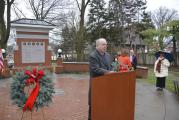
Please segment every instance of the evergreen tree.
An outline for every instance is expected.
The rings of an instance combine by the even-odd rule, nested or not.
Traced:
[[[109,39],[111,43],[112,44],[116,45],[120,45],[121,42],[120,42],[122,34],[122,33],[121,29],[122,31],[121,25],[122,27],[121,19],[122,13],[120,12],[121,10],[120,4],[117,4],[117,0],[110,0],[108,5],[107,14],[106,21],[106,25],[108,29],[108,33]]]
[[[64,54],[67,61],[68,59],[67,55],[70,54],[72,59],[74,59],[74,56],[76,60],[76,57],[73,55],[77,52],[75,50],[77,39],[77,31],[75,27],[73,26],[69,26],[71,25],[66,24],[64,28],[62,30],[61,34],[62,38],[62,42],[60,46],[60,47],[63,51],[63,56]],[[86,32],[84,32],[84,35],[86,35]],[[85,49],[85,44],[84,47]]]
[[[136,28],[136,33],[140,35],[141,38],[143,38],[142,34],[139,33],[148,29],[154,29],[155,27],[153,23],[151,18],[151,14],[144,11],[141,16],[142,16],[142,18],[140,22],[136,22],[135,24]]]
[[[88,28],[87,26],[88,33],[90,34],[90,38],[91,40],[89,41],[94,41],[96,39],[101,37],[105,37],[105,24],[104,26],[106,13],[105,4],[107,4],[103,1],[105,0],[92,0],[90,3],[90,8],[89,15],[88,13],[89,19],[87,24]]]
[[[117,35],[114,36],[117,38],[113,38],[118,40],[114,40],[118,42],[118,44],[125,43],[124,36],[124,28],[129,25],[133,24],[133,22],[139,21],[140,11],[144,10],[146,9],[145,4],[146,6],[146,1],[142,0],[111,0],[109,1],[108,12],[108,17],[107,17],[109,21],[108,24],[109,22],[108,26],[116,31],[117,31]],[[112,31],[111,31],[111,32],[115,33]]]
[[[144,40],[144,43],[146,43],[146,40],[144,34],[143,36],[143,31],[151,29],[154,29],[155,28],[151,18],[151,14],[144,11],[143,12],[141,16],[142,17],[141,21],[140,21],[133,23],[133,27],[135,31],[135,33],[137,36],[138,34],[141,39],[139,40]]]
[[[74,39],[73,38],[72,29],[70,28],[69,27],[67,24],[66,25],[62,30],[62,36],[63,42],[60,47],[63,51],[63,55],[64,54],[66,59],[68,60],[67,54],[69,54],[69,51],[73,51]]]

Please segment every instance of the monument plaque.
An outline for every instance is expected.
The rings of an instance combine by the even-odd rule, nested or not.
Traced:
[[[44,63],[45,61],[45,43],[43,42],[22,42],[22,63]]]

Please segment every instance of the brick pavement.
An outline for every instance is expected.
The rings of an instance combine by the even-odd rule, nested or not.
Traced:
[[[85,75],[60,75],[56,75],[55,84],[55,90],[56,92],[53,99],[53,103],[48,107],[43,108],[45,109],[39,109],[36,113],[36,111],[32,113],[32,120],[43,120],[43,112],[45,120],[87,120],[88,106],[88,102],[87,104],[88,98],[88,82],[89,78]],[[8,79],[3,79],[5,80],[0,80],[0,120],[20,120],[22,116],[22,111],[11,103],[9,92],[10,88],[10,80]],[[31,112],[25,112],[23,116],[23,120],[31,120]]]
[[[88,92],[89,74],[61,74],[59,75],[55,75],[55,90],[56,92],[53,99],[53,103],[48,107],[39,110],[32,113],[33,118],[31,118],[31,112],[24,112],[24,120],[44,120],[42,112],[43,110],[45,120],[87,120],[88,106],[87,101],[88,103]],[[137,82],[136,87],[136,97],[135,116],[135,120],[179,120],[178,113],[179,115],[179,98],[165,89],[162,95],[155,90],[155,86],[140,82]],[[11,103],[9,92],[10,88],[10,84],[11,80],[9,79],[0,80],[0,120],[21,120],[22,111]]]

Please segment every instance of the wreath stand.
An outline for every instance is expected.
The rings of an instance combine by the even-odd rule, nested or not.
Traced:
[[[43,108],[40,108],[42,113],[43,119],[44,120],[46,120],[45,117]],[[25,113],[23,110],[22,115],[20,120],[23,120],[24,116],[24,112]],[[32,114],[33,112],[31,110],[31,115],[30,120],[34,120],[32,118]]]
[[[33,89],[34,85],[30,85],[30,86],[28,86],[27,94],[29,97],[31,87],[32,87]],[[41,110],[43,118],[43,120],[47,120],[45,118],[44,109],[42,108],[38,108]],[[26,112],[22,111],[22,115],[20,120],[23,120],[24,116],[24,113]],[[30,116],[31,119],[29,120],[34,120],[32,119],[32,115],[33,111],[29,111],[31,112],[31,118]]]

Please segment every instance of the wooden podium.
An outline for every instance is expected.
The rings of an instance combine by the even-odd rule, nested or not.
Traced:
[[[106,75],[102,76],[92,79],[92,87],[91,91],[92,96],[91,100],[92,108],[92,120],[134,120],[135,100],[135,88],[136,76],[135,71],[132,71],[128,72],[119,72]]]

